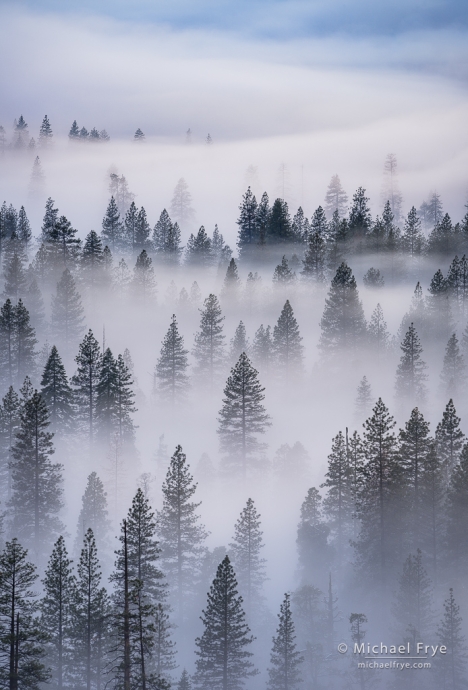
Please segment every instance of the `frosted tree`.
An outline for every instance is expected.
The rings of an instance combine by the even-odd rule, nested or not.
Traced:
[[[264,392],[258,378],[258,373],[253,367],[246,354],[242,353],[239,359],[227,381],[224,391],[223,405],[219,413],[218,425],[218,432],[222,449],[225,455],[225,465],[227,470],[241,471],[245,480],[247,471],[262,452],[265,446],[257,440],[257,435],[265,433],[267,427],[271,425],[269,416],[263,406]]]

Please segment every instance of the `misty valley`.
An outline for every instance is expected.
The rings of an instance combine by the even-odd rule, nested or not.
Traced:
[[[403,197],[396,155],[389,154],[382,163],[381,198],[370,200],[364,187],[346,191],[337,173],[320,193],[323,202],[306,214],[284,163],[279,168],[277,189],[270,194],[261,188],[258,167],[247,162],[228,191],[235,214],[208,226],[214,210],[198,206],[182,167],[171,183],[173,191],[158,210],[114,161],[160,161],[162,146],[137,129],[132,141],[116,144],[105,130],[88,130],[74,121],[67,136],[59,138],[45,116],[35,142],[22,115],[10,132],[0,127],[0,170],[3,189],[0,212],[1,309],[0,316],[0,687],[9,689],[236,690],[454,689],[466,687],[468,656],[468,268],[468,203],[457,218],[447,212],[441,194],[428,190],[425,199]],[[216,169],[216,140],[192,143],[190,130],[178,149]],[[84,219],[86,166],[102,175],[93,222]],[[75,201],[69,210],[66,200],[71,188]]]

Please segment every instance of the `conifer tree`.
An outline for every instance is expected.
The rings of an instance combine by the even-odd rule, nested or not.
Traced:
[[[204,628],[203,635],[195,640],[197,648],[196,672],[194,678],[194,685],[197,690],[230,690],[234,688],[243,689],[245,680],[257,674],[251,659],[252,653],[248,651],[248,646],[254,641],[245,619],[242,597],[238,596],[236,577],[227,555],[219,566],[208,595],[207,605],[201,617]]]
[[[287,383],[290,377],[301,372],[303,365],[303,347],[301,343],[302,337],[300,336],[299,327],[289,300],[287,300],[283,308],[276,324],[273,330],[273,351],[278,372],[282,374]]]
[[[125,298],[127,294],[129,286],[131,285],[132,275],[123,257],[119,262],[117,266],[112,269],[113,277],[113,287],[115,291],[118,295],[121,300]]]
[[[105,588],[101,586],[101,568],[98,557],[93,531],[89,528],[86,532],[77,568],[76,587],[73,605],[73,619],[72,623],[73,637],[74,665],[77,673],[88,690],[94,687],[98,688],[103,686],[105,669],[103,661],[104,646],[106,641],[106,625],[109,614],[109,603]]]
[[[257,201],[249,186],[246,192],[243,196],[242,201],[239,207],[240,214],[237,223],[239,227],[237,243],[239,250],[241,256],[252,251],[252,249],[257,243],[258,238],[257,217]]]
[[[23,205],[21,207],[18,216],[17,234],[19,240],[24,246],[27,249],[31,240],[32,236],[31,228],[30,223]]]
[[[115,417],[116,407],[115,403],[116,387],[116,363],[110,348],[107,348],[103,354],[96,389],[96,421],[99,435],[108,443],[115,424]]]
[[[262,323],[256,332],[252,345],[252,356],[256,364],[263,373],[268,374],[273,358],[273,344],[270,325],[265,328]]]
[[[424,518],[421,490],[421,481],[431,444],[431,440],[429,436],[429,426],[420,410],[416,407],[412,411],[409,419],[399,434],[399,453],[401,457],[401,463],[405,476],[405,485],[408,492],[408,506],[411,518],[408,532],[413,535],[413,548],[418,539]]]
[[[163,209],[158,220],[154,226],[152,240],[154,248],[157,254],[164,254],[167,244],[169,234],[173,224],[169,215],[166,209]],[[135,208],[135,215],[136,213],[136,206]]]
[[[1,364],[0,369],[0,377],[4,386],[10,386],[17,381],[16,372],[15,352],[16,348],[16,309],[9,298],[8,298],[1,308],[0,313],[0,340],[1,344],[0,351]]]
[[[419,256],[423,255],[426,247],[426,241],[421,228],[421,222],[416,209],[413,205],[405,220],[403,233],[401,238],[403,250],[410,256],[413,261]]]
[[[243,321],[240,321],[236,329],[233,337],[230,342],[229,360],[234,364],[236,363],[239,357],[243,352],[248,353],[250,349],[250,343],[246,333],[246,329]]]
[[[446,346],[443,364],[443,368],[440,376],[441,388],[444,395],[450,397],[454,397],[458,395],[462,395],[465,389],[466,379],[466,368],[463,355],[460,350],[455,332],[450,338]]]
[[[240,591],[245,602],[247,621],[254,621],[253,616],[259,609],[263,596],[262,590],[266,577],[265,559],[261,557],[261,550],[264,546],[260,518],[253,500],[249,498],[236,523],[233,542],[229,546],[232,564],[235,569]]]
[[[20,298],[14,310],[15,344],[16,373],[17,385],[19,386],[26,376],[34,372],[35,368],[35,346],[37,342],[34,329],[31,325],[29,312]]]
[[[235,470],[240,468],[245,479],[248,467],[252,466],[255,456],[262,452],[265,444],[260,444],[256,437],[264,433],[270,424],[269,417],[263,405],[264,393],[258,378],[258,373],[253,367],[246,354],[242,352],[228,379],[224,391],[223,406],[219,413],[219,423],[218,432],[222,449],[226,456],[225,461],[227,469]]]
[[[20,420],[20,404],[19,397],[11,385],[3,398],[0,409],[0,462],[1,492],[0,497],[3,503],[7,502],[11,497],[11,450],[15,442],[16,434],[19,428]]]
[[[111,526],[108,518],[107,499],[107,494],[101,479],[97,476],[96,472],[92,472],[88,477],[84,493],[82,497],[82,504],[78,520],[77,533],[75,544],[75,552],[79,555],[82,544],[88,529],[92,529],[98,552],[105,555],[109,550],[109,535]]]
[[[194,218],[195,212],[191,205],[192,199],[187,183],[184,178],[180,178],[175,188],[170,208],[171,216],[175,218],[183,228]]]
[[[163,505],[158,514],[158,526],[161,550],[161,561],[169,586],[171,603],[175,611],[176,620],[181,624],[186,620],[188,600],[193,596],[194,582],[199,569],[203,550],[203,543],[207,536],[204,526],[200,524],[197,510],[200,504],[192,501],[198,485],[194,481],[181,446],[177,446],[173,456],[162,488],[163,494]]]
[[[324,357],[329,358],[336,358],[343,352],[347,351],[353,353],[363,344],[366,334],[366,324],[363,309],[359,297],[356,282],[351,270],[344,261],[339,267],[333,280],[325,303],[325,307],[321,321],[322,334],[320,340],[320,348]]]
[[[332,176],[332,177],[327,189],[325,200],[325,210],[328,218],[331,218],[336,211],[340,217],[346,213],[347,208],[348,198],[341,184],[340,177],[336,174]]]
[[[85,239],[81,256],[81,267],[85,281],[85,284],[90,293],[90,296],[93,296],[95,288],[102,282],[103,248],[101,239],[94,230],[91,230]]]
[[[52,348],[43,372],[41,383],[41,394],[48,409],[50,416],[50,422],[51,428],[54,433],[58,431],[62,432],[69,428],[72,418],[72,391],[68,381],[65,369],[55,344]]]
[[[142,205],[137,217],[134,248],[138,250],[142,250],[149,247],[149,238],[151,229],[147,219],[147,215],[145,210]]]
[[[200,382],[208,382],[211,392],[213,389],[214,382],[218,380],[225,362],[225,350],[224,343],[225,337],[223,333],[223,323],[224,319],[218,299],[214,294],[210,294],[205,300],[202,309],[199,309],[201,315],[199,331],[195,335],[195,342],[192,353],[196,360],[195,375],[200,378]]]
[[[420,489],[422,521],[419,537],[423,552],[427,557],[430,566],[433,579],[436,584],[438,579],[438,565],[442,549],[441,544],[445,537],[444,530],[446,489],[444,469],[437,453],[435,443],[431,443],[424,463],[421,467]]]
[[[131,248],[133,254],[136,244],[136,238],[138,219],[138,213],[137,206],[133,200],[125,215],[123,232],[125,239],[125,243],[126,247]]]
[[[137,299],[142,301],[143,305],[151,301],[154,297],[156,293],[156,289],[157,285],[154,274],[154,269],[152,265],[152,260],[148,255],[144,248],[138,256],[134,269],[134,274],[131,285],[133,293]]]
[[[160,602],[155,608],[154,623],[154,668],[157,681],[167,682],[166,679],[170,677],[170,672],[174,670],[177,666],[174,658],[176,654],[175,649],[175,644],[171,638],[171,627],[169,614],[165,610]]]
[[[421,357],[423,350],[417,332],[412,322],[401,345],[402,355],[397,369],[395,387],[396,394],[401,401],[412,405],[424,403],[427,393],[425,382],[427,378],[425,371],[427,366]]]
[[[441,422],[436,426],[435,439],[437,447],[437,451],[445,471],[446,483],[450,482],[450,477],[453,469],[458,462],[460,452],[464,442],[465,436],[460,427],[460,417],[457,416],[455,407],[452,399],[450,399],[444,411]]]
[[[41,124],[39,135],[39,145],[45,148],[49,146],[53,137],[52,129],[47,115],[45,115]]]
[[[462,619],[460,615],[460,608],[455,600],[452,587],[450,588],[448,597],[444,602],[444,615],[438,626],[437,633],[440,644],[446,646],[446,654],[440,656],[437,661],[436,673],[441,687],[445,687],[449,690],[457,690],[462,687],[465,682],[467,658],[467,650],[465,638],[462,632]]]
[[[192,690],[192,686],[190,678],[186,670],[184,669],[183,671],[180,679],[177,686],[177,690]]]
[[[411,634],[411,651],[416,653],[415,640],[423,639],[430,631],[432,620],[432,586],[423,563],[423,558],[421,550],[417,549],[416,555],[409,555],[403,565],[403,569],[399,579],[399,586],[393,608],[393,614],[396,620],[401,641],[408,637],[408,630]]]
[[[61,216],[55,223],[49,235],[49,241],[54,247],[56,251],[52,252],[52,257],[63,270],[75,265],[79,256],[79,248],[81,243],[80,239],[76,237],[77,230],[72,227],[71,224],[65,216]]]
[[[41,238],[44,243],[51,241],[52,239],[55,226],[58,220],[58,215],[59,211],[54,206],[55,202],[50,196],[46,202],[45,212],[41,229]]]
[[[339,565],[343,563],[344,550],[346,544],[353,533],[353,519],[355,508],[355,500],[353,468],[351,464],[351,458],[343,433],[339,432],[333,440],[331,452],[328,458],[328,470],[326,474],[326,480],[322,486],[327,489],[327,495],[323,503],[324,512],[336,543]]]
[[[114,389],[115,425],[120,439],[125,443],[133,442],[135,427],[131,415],[137,411],[134,405],[135,395],[133,391],[133,386],[134,382],[132,373],[126,361],[124,352],[123,356],[119,354],[115,363],[115,382]]]
[[[349,213],[349,223],[348,225],[350,237],[356,240],[358,240],[364,237],[370,229],[372,220],[370,210],[368,206],[369,199],[365,196],[367,191],[360,186],[353,196],[353,201]]]
[[[3,293],[4,297],[17,301],[19,297],[24,297],[26,293],[28,284],[26,272],[24,268],[25,255],[22,256],[18,250],[14,249],[11,255],[5,251],[4,268],[4,276],[5,280]]]
[[[120,247],[122,240],[121,241],[123,229],[120,217],[120,213],[114,196],[112,196],[107,208],[105,217],[102,222],[102,237],[105,243],[108,244],[113,252]]]
[[[316,230],[312,229],[309,233],[308,238],[308,244],[303,263],[303,269],[301,273],[306,279],[311,280],[317,283],[322,283],[325,279],[325,271],[326,243],[323,235]]]
[[[88,431],[89,442],[92,443],[95,432],[95,422],[97,389],[102,361],[100,346],[90,329],[79,346],[79,351],[75,360],[78,366],[76,374],[73,376],[71,381],[74,388],[75,399],[77,406],[78,415],[86,426]]]
[[[468,540],[466,532],[466,519],[468,512],[467,500],[468,496],[468,444],[465,444],[460,455],[460,460],[453,470],[447,494],[446,505],[446,517],[445,548],[447,561],[445,567],[449,567],[450,577],[461,584],[463,580],[463,574],[468,563]]]
[[[14,531],[25,543],[33,548],[37,558],[42,558],[48,540],[63,528],[57,515],[62,507],[62,479],[61,475],[62,465],[52,463],[51,457],[54,452],[52,441],[53,434],[48,431],[49,423],[49,415],[43,397],[35,390],[32,397],[25,401],[22,407],[20,417],[20,425],[12,451],[13,460],[12,469],[12,495],[10,503],[12,514],[11,522]]]
[[[66,352],[68,353],[70,346],[81,336],[84,326],[84,312],[81,301],[81,297],[76,288],[75,282],[71,273],[68,269],[65,269],[60,280],[57,284],[57,295],[52,297],[51,328],[54,336],[58,342],[63,343]]]
[[[294,238],[294,242],[299,243],[307,242],[309,236],[310,228],[310,224],[308,220],[305,216],[302,207],[299,207],[297,212],[292,221],[292,231]]]
[[[55,544],[48,562],[43,581],[44,593],[41,602],[41,614],[40,623],[42,631],[47,635],[47,659],[51,672],[50,686],[56,690],[61,690],[71,686],[73,674],[72,657],[72,613],[75,591],[75,579],[72,569],[72,562],[69,558],[64,539],[61,535]]]
[[[371,409],[373,400],[372,391],[370,384],[366,376],[363,376],[358,386],[355,402],[355,416],[358,422],[360,421],[368,415]]]
[[[307,584],[314,582],[325,583],[325,574],[330,564],[331,555],[328,540],[330,529],[324,522],[322,514],[322,498],[317,488],[313,487],[308,490],[306,497],[301,505],[300,520],[297,530],[297,537],[296,542],[298,550],[299,568],[302,583]]]
[[[368,339],[378,364],[380,364],[388,351],[390,344],[390,336],[381,306],[378,304],[372,313],[368,328]]]
[[[44,334],[46,327],[46,321],[44,303],[41,292],[38,286],[36,279],[33,277],[29,284],[28,288],[25,295],[25,302],[31,317],[31,322],[33,326],[38,334]]]
[[[189,379],[187,375],[188,361],[187,357],[188,351],[184,349],[184,339],[179,333],[175,315],[173,315],[170,326],[163,340],[159,358],[156,365],[155,376],[158,382],[158,389],[162,398],[169,401],[173,405],[181,402],[186,395],[188,387]]]
[[[269,199],[268,194],[264,192],[257,207],[256,216],[256,223],[258,235],[258,245],[261,247],[265,247],[267,240],[267,235],[269,224],[271,210],[269,204]]]
[[[44,662],[46,639],[39,626],[37,616],[38,608],[37,595],[34,589],[38,577],[35,566],[27,560],[27,550],[22,547],[16,538],[7,542],[0,556],[0,651],[2,659],[0,674],[3,687],[15,690],[22,688],[29,688],[36,690],[49,680],[50,676]]]
[[[282,199],[277,198],[273,204],[269,213],[266,237],[267,243],[272,244],[276,244],[289,242],[293,240],[290,215],[289,213],[288,204]]]
[[[370,577],[374,577],[381,593],[385,593],[386,586],[398,556],[399,539],[397,514],[398,496],[396,489],[399,485],[399,475],[396,451],[396,440],[393,429],[396,424],[380,397],[373,410],[373,415],[364,423],[365,472],[366,480],[363,484],[357,498],[357,512],[361,522],[361,529],[356,545],[358,561],[362,573]]]
[[[273,638],[273,645],[271,655],[269,672],[269,680],[267,686],[268,690],[297,690],[302,685],[302,678],[300,669],[304,659],[297,650],[295,630],[292,614],[289,594],[285,594],[278,616],[279,623],[276,634]]]
[[[453,324],[447,283],[440,269],[434,275],[428,289],[429,295],[426,299],[426,307],[428,330],[431,337],[434,342],[447,342],[454,329]]]
[[[222,290],[221,295],[222,298],[232,299],[236,299],[240,286],[240,281],[237,266],[234,258],[231,258],[229,264],[227,268]]]
[[[296,273],[290,269],[288,259],[283,255],[281,263],[275,267],[272,279],[273,283],[278,286],[284,286],[289,285],[295,282],[296,278]]]
[[[211,240],[206,232],[204,226],[201,226],[196,235],[191,234],[187,242],[185,250],[185,262],[187,265],[196,266],[203,268],[209,267],[213,262],[213,258],[211,244]]]

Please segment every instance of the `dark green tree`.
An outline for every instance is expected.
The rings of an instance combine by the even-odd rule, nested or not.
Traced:
[[[269,678],[267,686],[268,690],[297,690],[302,685],[301,666],[304,660],[297,648],[294,622],[291,609],[290,595],[286,593],[278,615],[279,623],[276,634],[273,638],[273,644],[270,661],[270,666],[268,670]]]
[[[426,299],[427,329],[432,341],[437,343],[441,342],[446,343],[454,330],[450,302],[447,283],[440,269],[434,275],[428,289],[429,295]]]
[[[233,542],[229,546],[232,562],[236,572],[240,591],[243,597],[248,621],[254,621],[260,609],[263,597],[263,585],[267,579],[266,572],[265,559],[261,557],[261,550],[264,546],[261,528],[260,515],[257,510],[253,500],[249,498],[235,525]]]
[[[368,204],[369,200],[366,196],[366,189],[359,187],[353,197],[352,204],[349,212],[348,231],[351,239],[358,240],[362,239],[369,231],[372,221],[370,210]]]
[[[241,256],[250,253],[258,241],[257,212],[257,201],[249,186],[246,192],[242,197],[242,201],[239,207],[240,214],[236,224],[239,226],[237,244]]]
[[[136,239],[138,220],[138,210],[136,205],[133,200],[125,215],[123,231],[124,239],[126,247],[131,249],[132,253],[135,251],[136,243]]]
[[[325,212],[320,205],[313,214],[307,239],[307,248],[303,262],[303,269],[300,273],[306,278],[318,282],[323,282],[325,278],[326,243],[328,232],[328,225]]]
[[[96,389],[96,424],[99,436],[108,444],[116,423],[116,363],[110,348],[107,348],[103,354]]]
[[[73,672],[72,657],[72,615],[75,593],[75,580],[72,568],[72,562],[69,558],[64,539],[61,535],[55,544],[48,562],[43,581],[44,592],[41,602],[40,609],[41,613],[40,624],[42,630],[47,637],[47,661],[51,671],[50,687],[56,690],[72,687]]]
[[[269,214],[266,238],[267,244],[274,244],[292,242],[293,238],[290,215],[289,212],[288,205],[284,200],[277,198],[274,203]]]
[[[247,649],[254,639],[245,620],[242,597],[238,595],[235,574],[227,555],[219,566],[208,595],[207,605],[201,617],[204,628],[202,636],[197,638],[195,642],[197,649],[196,672],[194,678],[194,687],[200,690],[241,690],[245,684],[245,680],[257,674],[251,659],[252,655]]]
[[[54,344],[51,350],[42,375],[41,386],[41,394],[48,409],[50,416],[50,424],[53,432],[62,432],[69,429],[72,421],[73,411],[72,399],[73,395],[63,363],[57,349]]]
[[[257,436],[264,433],[270,424],[269,417],[263,405],[264,391],[258,379],[258,373],[253,367],[246,354],[242,352],[237,363],[231,371],[224,390],[223,406],[219,413],[219,424],[218,431],[222,450],[225,455],[226,469],[241,470],[244,480],[247,475],[248,467],[252,466],[255,457],[263,451],[264,445],[259,443]]]
[[[91,299],[94,295],[95,289],[102,284],[102,273],[104,257],[103,254],[103,247],[101,239],[95,231],[91,230],[85,239],[81,256],[81,268],[86,288],[89,292]]]
[[[200,504],[192,501],[198,485],[194,482],[181,446],[177,446],[163,484],[163,505],[158,514],[158,532],[160,537],[161,555],[161,563],[169,584],[170,600],[175,611],[176,620],[182,625],[186,619],[188,602],[194,593],[194,585],[203,553],[203,544],[208,534],[200,521],[200,516],[196,513]]]
[[[271,210],[270,210],[268,193],[264,192],[259,203],[258,204],[256,212],[256,224],[258,236],[258,245],[263,248],[266,244]]]
[[[147,215],[143,205],[138,213],[136,225],[134,245],[134,249],[138,250],[142,250],[148,248],[150,243],[150,235],[151,229],[147,219]]]
[[[44,553],[51,538],[62,531],[63,527],[58,515],[62,507],[62,465],[52,462],[51,457],[54,452],[52,441],[53,435],[47,430],[50,424],[48,411],[42,396],[35,390],[31,397],[24,402],[21,409],[20,424],[15,443],[12,448],[12,496],[10,501],[12,530],[24,543],[32,548],[38,560],[44,558]]]
[[[62,270],[71,267],[75,265],[79,256],[79,252],[81,241],[76,235],[77,231],[71,224],[65,216],[59,216],[49,234],[48,241],[54,248],[50,247],[52,252],[53,260]]]

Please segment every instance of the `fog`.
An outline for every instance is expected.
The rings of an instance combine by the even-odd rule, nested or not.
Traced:
[[[139,486],[158,515],[155,538],[164,545],[159,562],[170,592],[164,603],[177,649],[176,667],[161,670],[161,676],[176,689],[183,670],[195,674],[195,639],[204,633],[200,616],[220,560],[233,552],[234,526],[250,497],[261,515],[267,578],[249,624],[255,637],[253,661],[261,673],[244,684],[250,690],[265,688],[279,608],[285,592],[292,593],[304,683],[285,690],[374,686],[378,676],[362,677],[336,650],[337,642],[350,642],[350,614],[366,615],[367,640],[400,643],[415,628],[412,642],[446,640],[437,628],[451,586],[461,610],[463,632],[468,632],[468,598],[465,587],[468,552],[463,527],[451,538],[456,514],[465,517],[468,450],[461,435],[449,461],[439,425],[452,397],[464,433],[468,433],[465,365],[468,352],[466,265],[457,261],[468,252],[468,152],[465,42],[460,30],[426,27],[380,38],[352,34],[262,38],[253,31],[124,21],[114,17],[1,7],[3,35],[0,51],[0,120],[5,136],[0,155],[1,218],[2,304],[25,302],[37,340],[27,376],[45,397],[44,368],[56,344],[69,380],[76,374],[78,348],[91,328],[103,355],[109,347],[114,357],[125,353],[136,409],[129,412],[133,429],[124,443],[97,404],[94,432],[88,432],[75,378],[68,424],[53,426],[54,461],[63,465],[63,506],[57,514],[64,526],[34,541],[21,521],[20,488],[14,468],[22,452],[18,441],[7,442],[6,411],[1,418],[2,543],[22,538],[42,578],[59,531],[76,563],[80,556],[82,498],[91,472],[96,472],[107,492],[108,534],[102,541],[103,584],[113,595],[109,616],[119,616],[118,577],[109,582],[122,525]],[[410,459],[403,435],[381,456],[394,462],[385,479],[389,484],[387,562],[381,573],[370,553],[378,548],[366,530],[379,522],[365,494],[372,491],[372,445],[366,436],[361,479],[351,488],[343,543],[325,484],[333,439],[341,431],[349,440],[374,413],[380,397],[396,420],[397,436],[416,407],[431,427],[420,457],[427,467],[433,451],[441,461],[437,553],[432,556],[426,532],[427,514],[411,497]],[[163,485],[172,455],[180,444],[196,481],[195,511],[208,532],[193,562],[184,617],[165,549]],[[220,431],[227,380],[243,356],[230,345],[242,320],[248,341],[244,346],[265,390],[264,407],[271,423],[254,434],[264,446],[242,456],[248,470],[229,471],[229,462],[241,462]],[[134,251],[127,237],[112,245],[103,222],[111,200],[111,175],[124,176],[137,209],[144,207],[148,219],[147,237]],[[201,315],[210,294],[219,297],[225,350],[211,387],[195,353]],[[295,363],[284,365],[278,343],[272,345],[270,364],[256,361],[254,342],[260,326],[275,328],[288,300],[301,333]],[[406,595],[402,564],[420,550],[432,583],[429,622],[406,620],[400,610]],[[179,398],[167,398],[157,366],[173,314],[189,360]],[[340,324],[327,342],[327,310],[342,266],[350,266],[357,285],[345,284],[352,297],[341,318],[365,329],[355,341],[340,339]],[[267,191],[270,205],[266,244],[239,239],[239,213],[249,186],[258,203]],[[348,199],[339,215],[350,233],[345,239],[333,235],[331,213],[313,238],[318,208],[325,205],[330,179],[337,173]],[[426,369],[420,388],[405,388],[409,374],[398,375],[403,341],[414,321]],[[87,678],[71,663],[68,681],[59,686],[50,641],[44,664],[52,663],[53,681],[42,680],[40,687],[128,687],[106,668]],[[164,209],[180,224],[182,251],[169,261],[157,244],[155,227]],[[396,203],[380,246],[374,240],[389,192],[383,164],[395,153],[401,204]],[[63,292],[64,268],[69,270],[83,313],[69,333],[55,307]],[[271,209],[277,199],[287,202],[288,224],[302,207],[309,230],[274,239]],[[443,662],[430,674],[407,674],[399,686],[395,675],[384,674],[381,687],[442,687]],[[83,247],[93,229],[97,233],[112,252],[112,266],[88,267]],[[308,585],[321,589],[313,636],[306,635],[298,597]],[[5,315],[1,311],[1,397],[21,387],[20,370],[9,380]],[[26,210],[33,236],[22,244],[5,221],[9,205]],[[376,349],[370,324],[379,303],[390,334],[382,353]],[[408,215],[414,205],[422,222],[420,249],[413,257],[408,248]],[[187,182],[193,213],[177,219],[173,197],[181,178]],[[74,119],[80,128],[107,130],[110,141],[84,141],[68,136]],[[146,294],[137,279],[142,249],[151,262],[156,285]],[[315,523],[302,505],[311,487],[317,487],[326,504]],[[62,251],[54,231],[64,215],[80,240]],[[357,188],[364,188],[370,218],[352,231]],[[462,641],[451,653],[458,665],[456,689],[467,679]],[[198,258],[188,250],[202,225],[211,239]],[[215,256],[213,233],[216,225],[230,249]],[[30,291],[35,279],[46,310],[42,321]],[[52,198],[57,217],[48,231],[44,219],[46,201]],[[38,131],[47,112],[54,136],[40,139]],[[458,354],[447,365],[448,339],[456,332]],[[14,256],[22,264],[13,291],[9,268]],[[28,124],[22,147],[16,144],[20,114]],[[231,254],[240,280],[232,290],[228,280]],[[358,405],[358,389],[365,375],[372,390]],[[123,258],[129,270],[128,281],[119,280],[116,268]],[[296,275],[278,279],[283,257]],[[118,206],[122,224],[130,209],[130,197]],[[336,612],[327,596],[329,575],[333,580]],[[384,283],[370,281],[370,268],[379,269]],[[316,530],[306,544],[298,525]],[[105,642],[105,657],[111,660],[115,642]],[[426,209],[439,200],[434,223]],[[307,257],[314,251],[315,268],[307,273]],[[446,280],[434,288],[438,268]],[[194,675],[195,688],[204,688],[202,677]],[[303,445],[299,461],[290,448]],[[133,136],[139,127],[146,136],[138,142]],[[275,12],[270,25],[283,21]]]

